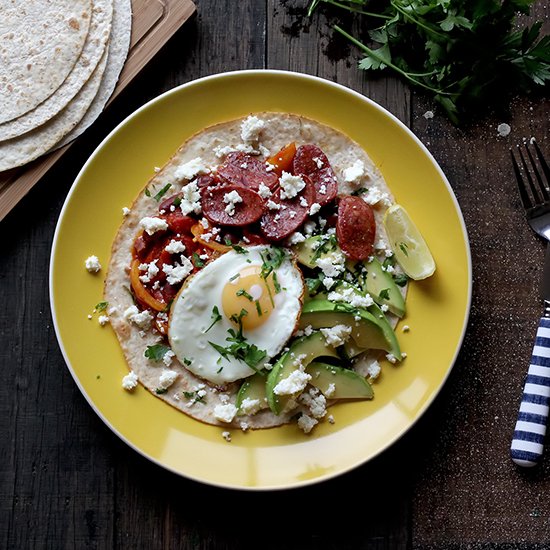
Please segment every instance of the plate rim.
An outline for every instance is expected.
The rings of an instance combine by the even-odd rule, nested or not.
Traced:
[[[186,479],[218,488],[247,491],[277,491],[301,488],[321,483],[346,474],[370,462],[396,443],[412,429],[424,415],[442,391],[454,367],[464,341],[471,312],[473,282],[470,240],[460,205],[449,181],[439,164],[424,144],[408,126],[384,107],[370,98],[348,87],[321,77],[295,71],[272,69],[247,69],[222,72],[194,79],[170,89],[149,100],[118,123],[96,147],[77,174],[67,194],[57,220],[51,247],[48,275],[48,285],[50,308],[56,339],[66,365],[80,392],[92,409],[109,429],[123,442],[147,460],[162,468]],[[274,486],[246,486],[207,480],[178,470],[151,456],[119,432],[93,402],[76,374],[66,352],[59,329],[54,297],[53,278],[57,245],[62,223],[72,196],[81,178],[89,166],[118,131],[142,112],[156,103],[173,94],[177,94],[183,89],[201,85],[206,82],[230,77],[236,75],[271,75],[309,80],[351,95],[367,104],[387,117],[409,136],[429,160],[445,185],[459,219],[465,245],[467,276],[467,296],[465,312],[460,335],[448,369],[433,393],[419,410],[416,417],[406,428],[389,440],[367,459],[356,462],[335,472],[311,479]]]

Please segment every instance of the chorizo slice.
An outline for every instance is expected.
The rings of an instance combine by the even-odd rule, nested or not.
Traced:
[[[338,216],[336,226],[336,235],[339,246],[347,257],[354,260],[364,260],[372,255],[376,233],[376,225],[373,211],[370,205],[363,201],[360,197],[347,195],[341,198],[338,205]]]
[[[257,159],[249,155],[242,152],[233,152],[228,154],[223,164],[218,167],[217,174],[220,179],[229,184],[242,186],[257,191],[262,183],[273,190],[278,182],[278,176],[274,171],[268,172],[265,164]]]
[[[279,241],[289,236],[301,226],[307,220],[310,207],[314,202],[315,190],[311,182],[307,176],[302,176],[306,181],[306,185],[302,192],[296,197],[292,199],[281,199],[279,187],[274,192],[261,219],[261,228],[264,235],[271,241]],[[271,204],[272,208],[268,208]]]
[[[338,192],[338,181],[328,159],[324,153],[318,146],[310,144],[298,146],[293,162],[293,170],[295,175],[306,175],[310,177],[315,188],[315,197],[314,201],[322,206],[328,204],[334,200]]]
[[[228,226],[245,226],[255,222],[260,219],[264,211],[264,201],[256,192],[249,188],[238,185],[222,185],[224,186],[206,188],[201,196],[201,203],[203,214],[211,223]]]

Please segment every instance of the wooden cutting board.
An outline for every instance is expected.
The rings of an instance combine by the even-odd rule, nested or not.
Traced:
[[[107,105],[108,106],[160,49],[168,40],[195,11],[195,6],[191,0],[132,0],[133,12],[132,35],[129,53],[124,67],[120,75],[118,83]],[[0,173],[0,221],[4,218],[11,210],[30,190],[41,178],[67,151],[74,143],[78,142],[78,138],[72,142],[48,155],[43,156],[25,166]]]

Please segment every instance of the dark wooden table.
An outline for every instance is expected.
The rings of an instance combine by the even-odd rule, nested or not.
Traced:
[[[485,119],[466,131],[454,128],[439,114],[429,121],[421,115],[435,105],[394,79],[367,80],[356,68],[358,53],[333,37],[325,16],[305,18],[305,0],[199,0],[197,18],[186,24],[101,120],[0,224],[0,339],[0,540],[4,548],[163,548],[170,549],[311,548],[352,549],[375,548],[550,548],[550,450],[537,470],[518,471],[509,460],[508,449],[541,305],[537,297],[545,247],[524,222],[511,171],[508,148],[535,135],[545,152],[550,152],[550,101],[522,99],[513,103],[509,137],[499,137],[496,126],[504,120]],[[87,404],[67,371],[57,344],[50,315],[48,291],[48,268],[53,233],[64,198],[82,164],[109,130],[133,110],[165,90],[198,77],[219,72],[247,68],[289,69],[318,75],[350,87],[379,102],[406,123],[429,148],[449,178],[464,213],[472,249],[474,289],[470,323],[460,356],[444,389],[417,425],[399,442],[372,462],[338,479],[308,488],[286,492],[246,493],[210,488],[175,476],[148,462],[114,436]],[[540,3],[534,12],[546,18],[548,6]]]

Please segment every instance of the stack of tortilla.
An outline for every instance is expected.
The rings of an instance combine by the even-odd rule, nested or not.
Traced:
[[[0,171],[21,166],[48,152],[64,145],[78,136],[92,124],[102,111],[114,89],[128,53],[132,23],[131,0],[0,0]]]

